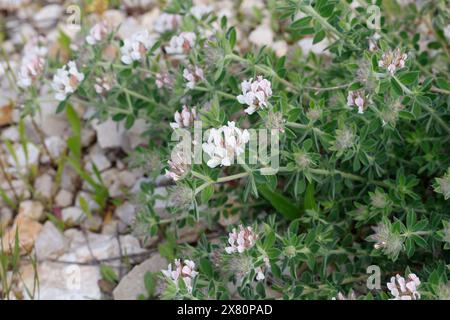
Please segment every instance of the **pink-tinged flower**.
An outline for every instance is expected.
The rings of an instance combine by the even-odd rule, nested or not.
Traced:
[[[26,88],[32,85],[33,82],[43,73],[45,64],[45,59],[39,56],[35,55],[30,57],[24,57],[22,64],[19,71],[17,81],[18,79],[18,86],[22,88]]]
[[[189,166],[191,162],[190,155],[186,153],[183,149],[183,144],[181,143],[176,145],[171,154],[171,158],[168,162],[169,170],[166,170],[165,176],[175,181],[182,179],[189,171]]]
[[[252,227],[249,226],[244,228],[241,224],[239,227],[239,232],[234,228],[230,234],[229,232],[228,244],[229,242],[230,246],[225,248],[225,250],[229,255],[236,252],[241,253],[249,249],[255,245],[257,239],[257,235],[253,231]]]
[[[253,114],[257,109],[267,107],[268,99],[271,97],[272,93],[271,85],[270,81],[266,80],[262,76],[258,76],[254,82],[252,78],[241,83],[242,94],[236,97],[240,104],[245,104],[249,106],[245,111],[248,114]]]
[[[219,129],[213,128],[209,131],[209,136],[206,143],[203,143],[202,147],[204,152],[208,154],[210,158],[207,163],[209,167],[213,168],[219,165],[224,166],[230,166],[233,162],[234,158],[237,157],[245,152],[245,146],[248,142],[250,138],[250,133],[246,130],[242,130],[236,127],[234,122],[228,122],[228,126],[223,126]]]
[[[139,32],[135,34],[130,38],[124,40],[124,44],[121,50],[122,55],[121,60],[124,64],[130,64],[135,61],[139,61],[143,59],[151,48],[155,42],[155,37],[151,36],[145,29],[145,31]]]
[[[106,21],[101,21],[93,26],[90,30],[89,34],[86,38],[86,42],[91,45],[96,45],[96,44],[101,42],[105,39],[109,32],[109,30],[108,25]]]
[[[404,67],[407,58],[407,54],[406,53],[402,53],[398,47],[396,50],[384,53],[378,63],[379,67],[387,69],[392,76],[397,70],[398,70]]]
[[[169,74],[170,73],[165,72],[163,73],[157,73],[156,76],[155,82],[157,87],[160,89],[161,89],[164,87],[171,88],[173,84],[173,82]]]
[[[18,80],[18,86],[22,88],[27,88],[42,75],[45,65],[45,58],[48,51],[45,45],[46,39],[42,37],[34,37],[29,40],[23,49],[23,56],[20,68],[17,76]]]
[[[170,123],[170,125],[173,129],[182,128],[188,128],[193,126],[194,122],[197,118],[197,114],[194,106],[191,110],[185,104],[182,109],[181,113],[177,111],[174,116],[175,122]]]
[[[181,23],[181,16],[176,14],[162,13],[155,22],[154,25],[155,32],[162,33],[176,30],[177,28]]]
[[[178,36],[173,36],[170,41],[168,46],[165,49],[167,53],[167,54],[174,55],[184,55],[188,53],[195,46],[196,38],[196,34],[192,32],[183,32]]]
[[[192,89],[195,87],[196,83],[197,83],[204,79],[204,74],[202,69],[196,66],[188,66],[190,67],[184,69],[183,74],[183,78],[187,81],[186,86],[187,88]]]
[[[95,80],[94,88],[97,94],[101,95],[105,95],[107,93],[112,89],[113,85],[113,81],[110,76],[106,76],[102,77],[96,77]]]
[[[367,98],[368,97],[364,96],[364,91],[360,90],[356,90],[358,91],[350,91],[348,92],[347,101],[347,105],[350,106],[356,106],[358,109],[358,113],[363,114],[364,111],[367,107]]]
[[[265,279],[265,276],[263,271],[261,267],[256,267],[258,268],[255,268],[256,275],[256,279],[257,281],[261,281]]]
[[[54,76],[52,86],[55,91],[55,99],[62,101],[66,99],[68,94],[74,93],[78,86],[84,79],[84,74],[78,71],[76,64],[71,60],[68,64],[57,70],[56,74]]]
[[[391,279],[387,286],[391,294],[395,297],[391,300],[415,300],[420,299],[420,294],[417,289],[421,283],[418,277],[414,274],[409,274],[407,280],[399,275],[398,274],[394,277],[391,277]]]
[[[190,260],[184,260],[182,264],[180,259],[175,259],[174,268],[172,268],[172,264],[169,264],[167,270],[162,270],[163,275],[174,282],[178,289],[178,283],[179,279],[183,280],[187,289],[189,293],[192,293],[192,289],[193,289],[192,285],[193,281],[198,274],[195,270],[195,263]]]

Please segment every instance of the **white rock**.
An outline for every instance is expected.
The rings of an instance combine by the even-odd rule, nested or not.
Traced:
[[[94,140],[96,135],[95,131],[89,128],[82,128],[81,133],[81,143],[83,147],[87,147],[91,145],[92,144]]]
[[[28,142],[25,146],[25,148],[20,144],[15,145],[14,149],[16,157],[15,159],[11,153],[8,157],[8,163],[13,167],[15,172],[26,173],[28,166],[38,164],[40,151],[33,143]],[[25,149],[27,152],[26,154]]]
[[[76,229],[69,229],[63,233],[70,242],[70,247],[69,252],[66,253],[59,258],[61,260],[82,263],[91,262],[97,260],[101,260],[123,256],[137,254],[144,252],[145,250],[141,248],[139,241],[134,237],[130,235],[120,236],[120,245],[115,235],[98,234],[90,232],[83,233]],[[117,260],[111,263],[114,265],[119,265],[121,261]]]
[[[50,175],[46,173],[38,177],[35,181],[34,186],[37,193],[39,195],[45,198],[50,199],[52,196],[53,192],[54,178]]]
[[[100,208],[99,206],[88,192],[80,191],[77,195],[76,200],[75,202],[77,207],[81,208],[80,201],[81,197],[82,198],[87,202],[89,210],[92,211],[98,210]]]
[[[19,132],[17,127],[15,126],[11,126],[4,129],[1,134],[1,138],[4,140],[8,140],[14,142],[18,142],[20,137],[19,136]]]
[[[82,300],[101,299],[101,292],[97,284],[101,277],[100,271],[98,266],[89,266],[73,264],[65,264],[54,262],[50,262],[46,261],[38,265],[37,272],[39,276],[39,290],[34,298],[44,300]],[[24,281],[19,284],[26,298],[31,299],[23,288],[25,285],[28,289],[33,288],[33,282],[35,278],[34,268],[29,265],[21,268],[22,277]]]
[[[64,151],[66,147],[66,142],[61,138],[57,136],[50,136],[52,137],[47,137],[45,140],[45,144],[47,148],[47,149],[54,160],[58,160],[58,159],[62,154]],[[42,163],[46,163],[50,162],[50,160],[47,154],[45,153],[44,152],[41,161]]]
[[[19,215],[21,215],[29,218],[33,220],[38,221],[44,218],[45,216],[44,211],[44,207],[41,202],[28,200],[20,203],[19,208]]]
[[[116,208],[115,213],[118,218],[124,223],[129,226],[130,225],[134,222],[136,214],[136,211],[134,206],[128,202],[126,202]]]
[[[63,15],[63,7],[60,5],[55,5],[57,4],[53,5],[48,5],[44,7],[35,14],[33,19],[37,27],[43,29],[48,29],[55,25],[59,18],[60,19]]]
[[[68,247],[68,242],[60,231],[56,227],[51,221],[47,221],[44,225],[40,233],[37,238],[35,243],[35,247],[36,255],[38,260],[43,260],[51,258],[56,258],[62,254]]]
[[[329,52],[325,49],[329,46],[329,42],[325,39],[318,43],[314,44],[313,43],[313,39],[312,37],[308,37],[301,40],[296,43],[301,47],[303,55],[307,55],[311,52],[315,53],[316,54],[320,54],[329,55]]]
[[[111,163],[105,155],[101,153],[95,153],[91,155],[90,156],[91,162],[90,162],[86,165],[86,169],[89,171],[93,172],[93,168],[95,164],[96,169],[101,172],[111,167]]]
[[[9,208],[5,206],[0,208],[0,230],[2,230],[11,224],[13,220],[13,211]]]
[[[80,208],[76,207],[67,207],[69,208],[64,208],[61,213],[62,217],[62,220],[66,223],[74,225],[78,225],[82,220],[86,218],[85,214],[84,213]]]
[[[285,56],[287,53],[288,49],[288,45],[286,41],[282,40],[278,40],[273,43],[271,47],[275,52],[275,54],[279,57]]]
[[[141,119],[137,119],[131,128],[125,131],[122,141],[122,149],[128,153],[135,149],[137,146],[148,143],[148,137],[144,137],[143,134],[149,129],[150,125],[145,121]]]
[[[73,201],[73,193],[70,192],[70,191],[63,189],[61,189],[57,194],[55,198],[55,202],[56,206],[63,208],[67,207],[71,205]]]
[[[83,229],[84,229],[95,232],[99,231],[102,226],[103,221],[102,218],[97,215],[95,215],[91,217],[87,217],[87,218],[83,220],[82,225]]]
[[[93,127],[97,134],[97,140],[100,147],[105,149],[110,148],[120,147],[123,133],[124,132],[123,125],[120,123],[115,122],[111,120],[108,120],[102,123],[94,122]]]
[[[155,273],[167,268],[168,262],[158,254],[156,254],[147,260],[136,266],[124,277],[122,279],[112,293],[115,300],[135,300],[142,295],[146,296],[147,292],[144,281],[144,277],[147,272]]]
[[[257,46],[263,46],[265,45],[270,46],[273,44],[273,40],[274,34],[269,24],[261,24],[254,30],[250,33],[249,37],[249,41]]]

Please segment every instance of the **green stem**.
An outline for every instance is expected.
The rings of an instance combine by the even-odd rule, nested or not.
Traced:
[[[233,95],[219,90],[217,90],[214,88],[209,88],[199,87],[197,86],[192,89],[195,90],[205,92],[212,92],[217,93],[217,94],[230,99],[236,99],[236,96]]]
[[[345,40],[345,39],[344,35],[333,26],[315,10],[312,6],[308,5],[306,6],[300,6],[300,10],[304,11],[307,14],[311,16],[315,19],[326,29],[333,34],[339,39]],[[358,51],[361,49],[356,46],[352,43],[348,42],[346,43],[354,50]]]
[[[392,77],[395,79],[405,93],[412,98],[414,98],[416,102],[418,102],[432,117],[435,121],[439,123],[442,128],[450,134],[450,128],[447,124],[436,112],[436,111],[426,104],[421,102],[420,100],[415,99],[415,94],[408,88],[394,75]]]
[[[243,178],[244,177],[249,176],[250,173],[248,172],[244,172],[242,173],[241,173],[229,176],[223,177],[220,178],[215,181],[212,181],[206,182],[199,186],[195,191],[195,195],[196,195],[209,186],[214,184],[219,183],[227,182]],[[198,174],[196,171],[195,174]]]

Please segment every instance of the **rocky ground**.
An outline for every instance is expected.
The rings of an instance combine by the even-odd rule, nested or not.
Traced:
[[[51,44],[57,41],[61,29],[68,36],[75,39],[79,29],[68,25],[65,9],[69,3],[62,1],[16,1],[0,0],[2,51],[0,58],[0,188],[2,195],[0,202],[0,219],[2,231],[3,253],[10,253],[18,229],[22,259],[17,279],[13,279],[14,287],[9,298],[72,299],[133,299],[146,294],[143,278],[146,272],[156,272],[167,266],[167,262],[157,252],[158,238],[145,239],[134,231],[134,223],[137,210],[134,198],[143,182],[155,184],[155,193],[161,196],[155,207],[164,217],[168,204],[166,186],[168,182],[163,176],[155,178],[148,177],[144,168],[131,167],[130,155],[135,147],[146,144],[149,139],[142,135],[150,125],[139,119],[130,130],[125,130],[123,124],[108,120],[103,122],[90,121],[91,107],[80,103],[73,106],[81,121],[82,167],[95,179],[97,169],[109,195],[108,205],[99,212],[92,187],[83,180],[70,164],[58,161],[67,153],[67,141],[74,133],[65,113],[55,113],[58,103],[53,97],[48,85],[43,85],[39,91],[40,112],[33,117],[22,115],[20,94],[15,88],[15,80],[7,76],[5,69],[16,70],[24,53],[20,50],[27,39],[43,34]],[[124,1],[120,10],[108,10],[102,14],[120,26],[119,34],[129,34],[143,28],[152,29],[161,11],[152,1]],[[287,53],[288,45],[284,40],[276,40],[269,21],[263,17],[256,27],[242,26],[237,32],[250,34],[245,39],[257,46],[269,45],[280,55]],[[186,227],[179,232],[179,242],[196,242],[201,227]],[[212,2],[222,14],[234,18],[234,1]],[[248,15],[263,8],[258,1],[243,1],[239,10]],[[305,50],[323,51],[326,42],[312,47],[312,39],[304,39],[294,45]],[[118,276],[115,281],[105,281],[104,266],[110,266]],[[63,54],[60,49],[50,46],[49,54]],[[202,5],[210,1],[194,1]],[[39,279],[36,290],[36,271]],[[75,41],[71,49],[76,50]]]

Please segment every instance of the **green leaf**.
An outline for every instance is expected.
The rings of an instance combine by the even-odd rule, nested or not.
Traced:
[[[315,44],[320,42],[325,38],[325,34],[326,35],[324,30],[323,29],[321,30],[315,34],[314,38],[313,39],[313,44]]]
[[[208,203],[208,202],[214,193],[214,189],[213,185],[210,185],[201,191],[201,202],[204,204]]]
[[[399,95],[403,95],[403,89],[402,89],[400,84],[399,84],[395,78],[391,78],[391,84],[394,91],[396,93]]]
[[[111,283],[117,283],[119,279],[118,278],[117,274],[115,272],[112,267],[105,265],[101,265],[100,268],[101,275],[103,279]]]
[[[409,258],[413,256],[415,249],[414,242],[412,238],[410,237],[408,238],[407,238],[405,243],[406,247],[406,251],[407,255]]]
[[[450,91],[450,83],[444,78],[437,78],[436,81],[436,85],[441,89],[445,90]]]
[[[270,202],[273,207],[287,219],[292,220],[298,218],[302,213],[300,209],[295,205],[293,200],[289,199],[277,192],[271,190],[265,185],[258,185],[258,189],[262,196]]]
[[[290,28],[294,29],[298,29],[307,26],[311,22],[312,18],[313,17],[308,16],[303,18],[302,18],[295,21],[290,25]]]
[[[156,273],[148,272],[146,272],[144,276],[144,281],[145,287],[147,291],[148,295],[149,298],[153,298],[155,296],[156,290],[157,278]]]
[[[407,72],[402,74],[399,76],[398,77],[399,81],[405,85],[410,85],[416,82],[419,76],[419,71],[410,71],[412,72]]]
[[[311,183],[307,185],[304,202],[304,207],[305,211],[308,210],[315,210],[316,208],[316,204],[314,194],[315,190],[314,189],[314,185],[315,184]]]
[[[202,258],[201,257],[199,267],[200,265],[200,271],[210,279],[212,279],[214,275],[214,273],[212,265],[208,258]]]

